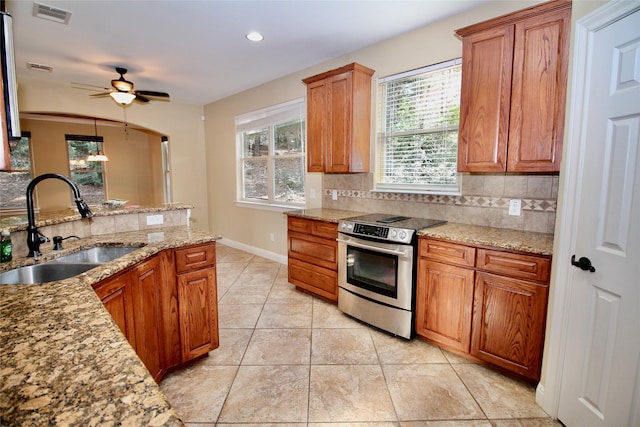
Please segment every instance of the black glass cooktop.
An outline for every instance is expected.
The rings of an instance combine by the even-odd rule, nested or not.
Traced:
[[[446,223],[446,221],[426,218],[412,217],[375,213],[344,219],[347,221],[369,224],[386,225],[401,228],[416,230],[418,230]]]

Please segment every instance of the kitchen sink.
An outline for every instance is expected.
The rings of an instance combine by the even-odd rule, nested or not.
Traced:
[[[48,262],[47,263],[37,264],[18,268],[0,273],[0,284],[30,284],[43,283],[66,279],[80,274],[101,265],[101,263],[70,263]]]
[[[103,264],[114,260],[140,248],[137,246],[98,246],[89,248],[42,263],[18,268],[0,273],[0,284],[28,284],[45,283],[69,278],[80,274]]]
[[[121,247],[117,246],[98,246],[86,249],[67,255],[55,259],[50,262],[55,263],[105,263],[114,260],[140,248],[136,246],[125,246]]]

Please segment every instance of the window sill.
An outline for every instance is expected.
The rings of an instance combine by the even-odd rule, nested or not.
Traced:
[[[461,190],[449,189],[436,190],[434,189],[420,189],[398,188],[375,188],[370,191],[373,193],[389,193],[410,194],[431,195],[438,196],[436,195],[449,196],[461,196],[462,194]]]
[[[247,208],[254,209],[263,210],[282,213],[283,212],[299,209],[305,209],[305,205],[283,205],[260,203],[244,201],[236,201],[235,203],[237,207]]]

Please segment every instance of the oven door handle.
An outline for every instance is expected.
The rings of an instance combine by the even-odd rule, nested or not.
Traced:
[[[407,257],[410,255],[410,251],[391,250],[374,246],[361,244],[354,242],[350,240],[345,240],[339,238],[335,240],[339,243],[344,243],[356,247],[367,249],[384,253],[388,254],[401,256],[403,257]]]

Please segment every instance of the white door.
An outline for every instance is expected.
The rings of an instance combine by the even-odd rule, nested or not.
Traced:
[[[640,2],[634,1],[635,11],[592,32],[589,42],[582,121],[583,156],[579,168],[578,201],[576,205],[575,252],[576,263],[582,256],[591,260],[593,272],[585,261],[570,274],[565,355],[562,372],[558,417],[566,426],[638,426],[640,409],[640,9]]]

